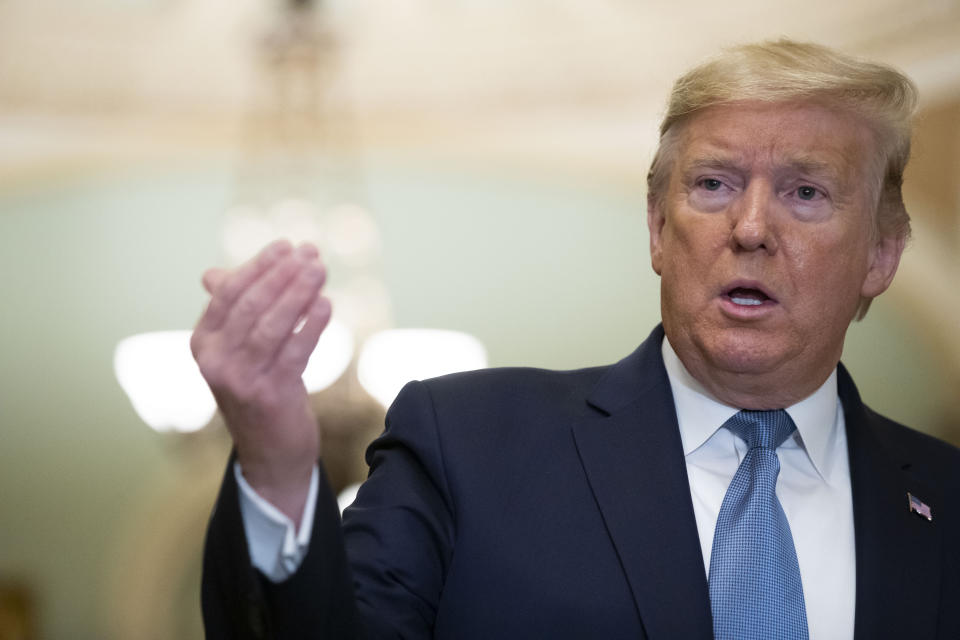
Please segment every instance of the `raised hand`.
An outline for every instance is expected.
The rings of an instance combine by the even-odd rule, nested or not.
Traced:
[[[271,243],[254,258],[235,270],[211,269],[203,275],[203,284],[212,297],[191,338],[192,352],[220,408],[235,445],[244,476],[253,488],[298,524],[309,487],[309,479],[320,450],[319,435],[301,375],[331,313],[330,301],[320,295],[326,274],[315,247],[306,244],[294,249],[287,240]]]

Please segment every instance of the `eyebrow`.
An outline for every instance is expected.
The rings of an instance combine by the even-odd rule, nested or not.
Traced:
[[[694,157],[687,162],[680,166],[677,174],[680,180],[685,183],[691,181],[696,173],[703,170],[733,171],[741,174],[745,172],[743,168],[746,164],[740,157],[708,152],[704,152]]]
[[[841,170],[834,164],[813,157],[805,156],[797,156],[788,161],[788,165],[800,172],[808,175],[820,177],[839,183],[842,176]]]
[[[738,169],[747,163],[738,157],[715,153],[706,152],[696,156],[684,167],[685,171],[701,168],[729,168]]]
[[[833,181],[839,182],[843,174],[834,164],[813,156],[799,154],[786,159],[782,164],[800,173]],[[742,156],[706,151],[695,156],[683,169],[683,174],[686,175],[695,170],[707,168],[720,169],[731,169],[745,173],[745,167],[748,163]]]

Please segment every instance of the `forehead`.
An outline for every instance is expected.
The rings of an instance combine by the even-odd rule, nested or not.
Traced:
[[[748,171],[789,167],[803,171],[828,174],[839,179],[866,181],[870,159],[875,156],[875,144],[871,130],[861,118],[843,110],[813,103],[776,103],[742,102],[710,107],[692,116],[685,124],[681,132],[678,159],[682,167],[704,164],[720,164]]]

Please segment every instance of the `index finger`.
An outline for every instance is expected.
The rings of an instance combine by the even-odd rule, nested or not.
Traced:
[[[204,285],[211,294],[211,301],[197,325],[198,330],[213,330],[221,325],[234,301],[271,266],[278,260],[292,251],[292,246],[285,238],[271,243],[253,258],[239,267],[233,273],[215,269],[210,270],[204,274]]]

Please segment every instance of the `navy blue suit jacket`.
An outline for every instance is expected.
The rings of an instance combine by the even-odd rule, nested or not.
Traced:
[[[229,469],[209,528],[204,562],[203,607],[208,638],[563,638],[710,638],[712,625],[707,585],[672,396],[661,355],[662,328],[658,327],[634,353],[613,366],[562,372],[522,369],[487,370],[408,384],[388,413],[386,431],[367,451],[370,475],[339,528],[335,501],[327,488],[321,491],[310,549],[297,574],[277,586],[250,568],[232,473]],[[848,374],[841,366],[838,385],[847,423],[856,538],[856,638],[960,638],[960,450],[881,417],[863,405]],[[933,522],[908,511],[908,491],[932,507]]]

